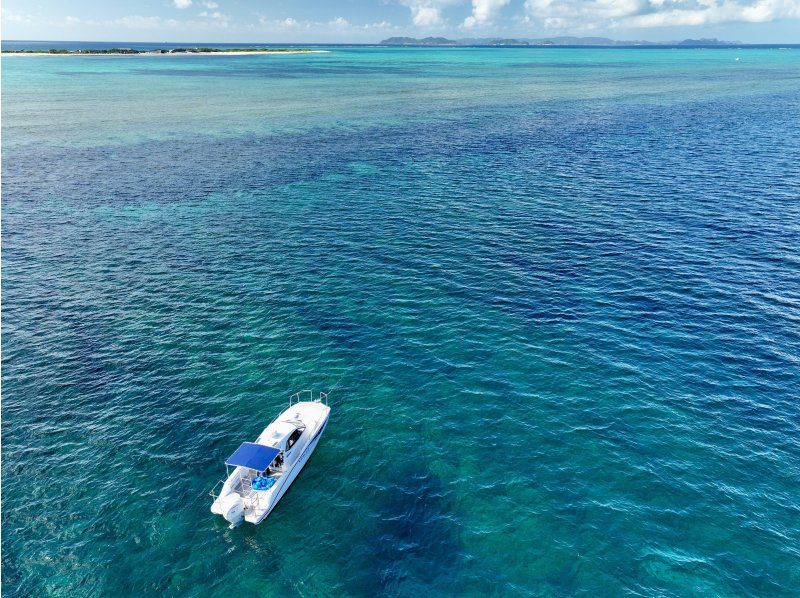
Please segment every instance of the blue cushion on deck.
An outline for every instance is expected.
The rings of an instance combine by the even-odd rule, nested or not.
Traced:
[[[274,478],[269,477],[265,476],[257,476],[252,479],[251,484],[251,488],[255,490],[267,490],[273,486],[275,482]]]

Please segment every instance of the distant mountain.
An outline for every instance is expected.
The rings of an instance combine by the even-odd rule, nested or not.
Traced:
[[[462,39],[456,40],[456,45],[484,45],[495,46],[493,45],[502,46],[526,46],[530,45],[529,41],[521,39],[507,38],[466,38]]]
[[[441,37],[411,38],[413,37],[392,37],[380,42],[381,45],[400,45],[429,46],[452,46],[459,45],[457,41],[451,40]]]
[[[620,41],[602,37],[581,37],[561,36],[550,38],[535,39],[527,40],[533,45],[552,45],[589,46],[605,46],[628,45],[653,45],[655,43],[643,40],[625,41]]]
[[[700,39],[686,39],[678,43],[677,45],[695,46],[718,46],[739,45],[741,42],[734,42],[719,40],[715,38],[702,38]]]
[[[577,37],[562,36],[558,37],[532,39],[526,38],[519,39],[509,38],[464,38],[455,40],[439,37],[414,38],[410,37],[391,37],[380,42],[381,45],[394,46],[660,46],[664,45],[669,46],[722,46],[737,45],[741,42],[722,41],[715,38],[687,39],[682,41],[654,42],[643,40],[630,40],[622,41],[601,37]]]

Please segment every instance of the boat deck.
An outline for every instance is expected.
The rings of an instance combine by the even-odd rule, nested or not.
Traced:
[[[268,508],[270,503],[269,490],[263,491],[254,490],[251,486],[251,477],[243,477],[239,481],[233,491],[241,496],[243,501],[246,521],[253,523],[257,522]],[[273,475],[269,476],[275,478],[276,486],[281,474]]]

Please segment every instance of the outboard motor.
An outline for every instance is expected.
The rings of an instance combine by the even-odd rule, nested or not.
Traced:
[[[223,517],[230,522],[230,529],[233,529],[243,522],[244,518],[244,504],[241,497],[238,494],[232,493],[223,498],[220,505]]]

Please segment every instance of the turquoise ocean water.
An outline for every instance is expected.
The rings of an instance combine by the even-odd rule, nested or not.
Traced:
[[[416,596],[420,595],[599,596],[797,596],[800,579],[800,49],[395,49],[334,47],[329,54],[272,56],[6,57],[2,65],[2,286],[3,294],[2,531],[3,591],[10,596],[181,595]],[[209,510],[208,491],[224,472],[223,459],[272,420],[292,391],[331,388],[332,420],[309,464],[265,524],[231,530]]]

